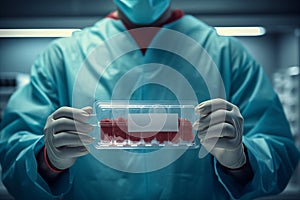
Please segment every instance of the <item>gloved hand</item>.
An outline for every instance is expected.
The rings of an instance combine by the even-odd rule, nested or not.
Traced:
[[[78,157],[88,154],[88,150],[85,145],[91,144],[94,140],[93,137],[86,135],[93,130],[93,126],[85,122],[90,119],[90,115],[92,112],[92,107],[86,107],[79,109],[68,107],[62,107],[58,109],[48,117],[46,124],[44,128],[45,140],[45,145],[48,158],[52,166],[58,169],[63,170],[68,168],[72,166]]]
[[[215,157],[221,165],[231,169],[241,168],[246,162],[246,158],[242,141],[243,129],[243,118],[240,112],[238,107],[222,99],[214,99],[203,102],[195,107],[195,112],[200,114],[200,120],[195,122],[193,127],[198,131],[198,136],[203,147]]]

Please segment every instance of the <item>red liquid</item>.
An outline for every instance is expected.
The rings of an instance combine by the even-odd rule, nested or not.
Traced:
[[[180,139],[186,142],[192,142],[194,139],[194,135],[192,132],[192,124],[189,120],[185,119],[178,119],[178,132],[128,132],[128,124],[126,119],[120,117],[116,119],[112,120],[106,118],[100,121],[101,131],[100,136],[102,142],[108,142],[115,141],[120,144],[126,140],[130,140],[132,142],[138,142],[142,139],[147,143],[151,143],[155,138],[159,144],[169,141],[175,144],[179,143]]]

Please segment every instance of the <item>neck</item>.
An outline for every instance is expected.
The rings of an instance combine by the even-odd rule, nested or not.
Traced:
[[[117,13],[116,13],[119,19],[121,19],[126,25],[129,29],[144,27],[159,27],[170,19],[171,15],[172,15],[172,11],[169,6],[169,8],[162,14],[162,16],[154,22],[150,24],[145,25],[139,24],[135,24],[128,19],[121,10],[118,9]]]

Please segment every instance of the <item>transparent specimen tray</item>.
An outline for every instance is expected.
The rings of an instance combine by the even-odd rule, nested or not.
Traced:
[[[95,148],[100,149],[147,149],[170,148],[199,148],[199,142],[196,136],[196,132],[191,126],[198,117],[194,111],[195,105],[191,102],[181,102],[179,103],[171,101],[96,101],[94,104],[94,109],[96,121],[96,137]]]

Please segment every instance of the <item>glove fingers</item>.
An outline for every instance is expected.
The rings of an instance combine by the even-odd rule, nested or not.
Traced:
[[[222,138],[216,137],[214,138],[212,138],[201,140],[201,143],[206,149],[207,147],[211,149],[214,148],[220,148],[230,150],[236,149],[241,143],[240,139],[238,137],[232,138],[220,137]]]
[[[69,107],[62,107],[56,110],[52,115],[54,120],[56,120],[60,118],[66,118],[73,119],[77,121],[84,122],[89,120],[91,112],[92,114],[92,109],[90,106],[80,109]]]
[[[205,116],[200,118],[200,120],[194,123],[194,127],[192,127],[196,130],[200,130],[201,131],[205,130],[211,126],[218,124],[224,123],[225,122],[234,125],[232,113],[226,110],[218,110]]]
[[[223,99],[217,98],[219,99],[214,99],[203,102],[195,107],[195,112],[205,116],[206,115],[220,109],[227,110],[232,110],[234,106],[234,105],[230,103]]]
[[[89,124],[76,121],[72,120],[73,119],[64,118],[60,118],[56,120],[50,125],[53,127],[54,131],[54,133],[57,133],[65,131],[72,131],[84,133],[87,133],[92,131],[94,127],[93,126]]]
[[[221,124],[216,124],[212,126],[209,127],[209,128],[202,131],[198,131],[198,135],[199,139],[203,140],[206,139],[222,137],[232,138],[236,137],[235,130],[235,129],[231,124],[227,123],[219,123]]]
[[[82,156],[88,154],[89,152],[88,148],[84,146],[76,147],[69,147],[63,146],[65,147],[61,147],[57,149],[58,153],[59,151],[58,156],[59,154],[61,159],[68,158],[68,159],[70,158],[74,158]]]
[[[88,135],[82,133],[74,132],[61,132],[59,133],[54,135],[53,142],[54,146],[57,148],[64,146],[74,147],[79,146],[89,145],[89,144],[93,143],[94,139],[94,138]]]

